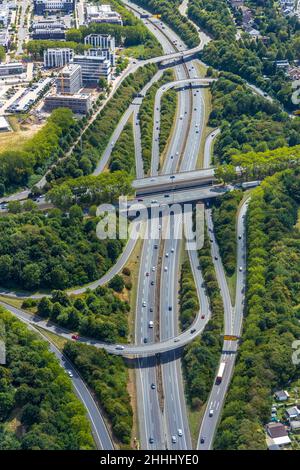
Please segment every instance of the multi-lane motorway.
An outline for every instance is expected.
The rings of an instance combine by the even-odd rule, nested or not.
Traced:
[[[210,316],[209,302],[206,295],[202,275],[199,269],[197,252],[189,249],[188,254],[199,298],[200,310],[193,324],[187,331],[180,333],[178,318],[178,283],[180,270],[182,243],[182,219],[172,216],[161,220],[149,219],[151,233],[156,229],[157,236],[144,239],[141,255],[136,311],[135,345],[109,345],[86,338],[79,338],[82,342],[103,348],[112,353],[137,357],[136,382],[138,399],[139,428],[142,448],[157,449],[191,449],[191,443],[178,350],[191,341],[202,332]],[[160,42],[165,52],[164,56],[132,64],[127,74],[148,63],[168,61],[169,66],[174,68],[176,81],[161,88],[156,95],[154,114],[153,144],[151,170],[152,183],[169,178],[177,172],[189,172],[197,167],[204,126],[204,104],[202,88],[195,85],[203,82],[193,57],[204,45],[206,38],[193,50],[187,51],[180,38],[158,20],[144,19],[144,23]],[[224,329],[227,334],[240,334],[242,322],[245,275],[245,250],[244,219],[246,208],[246,204],[239,210],[238,233],[243,235],[238,241],[238,274],[235,306],[232,306],[224,271],[214,235],[210,211],[206,211],[206,218],[212,245],[212,254],[224,304]],[[225,373],[221,384],[213,386],[199,436],[198,448],[211,448],[214,436],[234,366],[236,343],[224,342],[222,358],[226,363]],[[142,99],[137,98],[130,106],[118,124],[94,173],[101,173],[107,165],[113,148],[129,118],[133,115],[137,174],[141,184],[144,176],[140,132],[137,114]],[[160,161],[159,149],[160,103],[163,92],[174,86],[179,87],[177,114],[173,132],[163,162]],[[171,191],[173,203],[194,200],[215,197],[232,188],[229,187],[204,187]],[[37,324],[70,340],[71,333],[42,319],[34,318],[22,310],[4,304],[6,308],[23,320],[32,324]],[[122,255],[112,270],[103,278],[93,283],[94,287],[106,282],[123,267],[135,244],[135,240],[130,238]],[[204,167],[209,166],[213,140],[219,134],[217,129],[207,138],[204,150]],[[151,196],[143,198],[143,203],[164,205],[166,195],[157,193],[154,203]],[[144,10],[135,6],[132,2],[125,1],[126,6],[139,16]],[[141,94],[146,93],[152,84],[160,78],[161,70],[145,87]],[[111,449],[104,437],[98,441],[99,446]],[[170,230],[170,237],[162,237],[163,230]],[[87,288],[80,288],[72,293],[81,293]],[[28,194],[22,192],[22,198]],[[188,63],[181,60],[189,59]]]

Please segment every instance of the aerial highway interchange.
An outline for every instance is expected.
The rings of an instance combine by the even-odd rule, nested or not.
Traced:
[[[94,176],[103,172],[110,158],[114,145],[132,115],[135,145],[136,179],[133,185],[136,192],[136,198],[128,203],[131,208],[141,202],[148,207],[203,200],[207,230],[211,245],[211,252],[224,306],[224,335],[241,336],[245,287],[246,255],[245,217],[248,201],[244,202],[239,211],[237,231],[237,263],[236,298],[233,306],[219,251],[208,201],[231,190],[231,186],[213,184],[214,173],[211,163],[212,143],[220,132],[217,128],[206,137],[204,146],[203,169],[199,169],[199,150],[204,139],[205,117],[203,87],[209,86],[212,80],[201,77],[195,56],[210,39],[199,31],[199,47],[189,50],[176,34],[159,20],[144,17],[149,13],[127,0],[123,3],[139,17],[160,42],[166,55],[132,64],[111,92],[115,91],[126,75],[149,63],[165,64],[174,70],[176,80],[158,89],[155,100],[151,168],[149,176],[144,175],[141,146],[141,134],[138,116],[139,108],[147,91],[161,78],[162,70],[158,71],[132,103],[120,120],[95,170]],[[168,449],[188,450],[192,448],[184,391],[180,355],[181,349],[202,333],[211,315],[209,300],[207,296],[196,250],[187,250],[195,282],[200,308],[192,326],[185,331],[179,331],[178,310],[178,280],[183,242],[180,236],[183,228],[181,218],[172,215],[161,219],[150,219],[132,223],[132,231],[153,230],[156,223],[157,238],[148,237],[143,240],[141,251],[137,291],[134,344],[106,344],[89,338],[79,337],[78,341],[130,358],[135,361],[139,427],[141,448],[153,450]],[[213,385],[202,421],[196,449],[211,449],[232,374],[238,345],[236,341],[225,340],[220,361],[226,364],[222,383]],[[52,343],[51,348],[71,376],[76,392],[86,407],[98,448],[113,450],[112,440],[98,408],[77,371]],[[159,165],[160,102],[163,94],[172,87],[177,90],[178,101],[175,124],[170,137],[163,165]],[[79,294],[105,284],[122,270],[136,246],[136,240],[130,236],[123,252],[111,270],[100,279],[84,287],[69,290],[68,294]],[[12,306],[5,302],[0,302],[6,308],[31,327],[37,326],[68,339],[72,336],[71,332],[37,317],[33,317],[21,309]],[[23,191],[4,200],[25,200],[29,192]],[[27,297],[25,293],[2,290],[1,294],[18,297]],[[165,239],[161,234],[168,229],[171,235]],[[39,184],[42,188],[46,180],[42,178]],[[197,186],[193,188],[193,181],[197,181]]]

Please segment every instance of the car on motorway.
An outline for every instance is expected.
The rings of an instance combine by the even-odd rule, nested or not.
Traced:
[[[154,390],[156,389],[156,386],[153,382],[151,385],[151,389]]]
[[[150,203],[156,204],[154,203],[158,203],[158,201],[154,199],[150,201],[152,202]]]
[[[120,345],[117,345],[115,349],[118,350],[124,350],[124,346]]]
[[[148,338],[146,337],[145,336],[144,340],[143,340],[146,345],[148,342]]]
[[[218,257],[216,256],[213,258],[216,260],[218,260]]]
[[[152,268],[152,272],[155,272],[156,268],[154,265]]]
[[[153,311],[153,308],[151,306],[149,310],[152,314]]]
[[[146,307],[146,301],[143,301],[142,306],[145,307]]]
[[[201,319],[205,319],[205,314],[202,314],[201,317]]]
[[[172,311],[172,306],[169,306],[168,309],[170,311]]]
[[[153,328],[154,326],[154,324],[152,320],[150,322],[149,320],[148,326],[149,328]]]
[[[149,272],[146,272],[146,273],[147,278],[150,274]]]
[[[177,441],[177,439],[175,435],[173,435],[171,439],[173,444],[175,444]]]
[[[156,243],[154,246],[155,249],[158,249],[158,245]]]
[[[192,334],[196,332],[196,328],[192,328],[190,332]]]
[[[176,343],[180,341],[180,339],[179,338],[175,338],[174,341]]]
[[[243,270],[242,266],[240,266],[239,269],[240,272],[244,271]]]
[[[241,234],[240,236],[239,234],[238,239],[241,240],[242,238]]]
[[[164,268],[165,273],[166,272],[168,271],[168,267],[166,265]]]
[[[151,284],[151,286],[154,286],[154,281],[152,279]]]
[[[181,437],[183,436],[183,432],[181,428],[179,428],[178,431],[178,436]]]
[[[165,255],[166,259],[167,258],[169,257],[169,253],[167,252]]]
[[[152,444],[154,443],[154,441],[153,437],[150,437],[149,439],[149,443]]]
[[[205,438],[203,437],[200,438],[200,443],[203,444],[205,443]]]
[[[70,337],[74,340],[78,340],[79,339],[79,335],[78,334],[74,334]]]
[[[209,417],[212,417],[214,413],[214,411],[215,410],[211,409],[209,411]]]
[[[175,249],[174,251],[174,248],[171,248],[171,253],[174,253]]]

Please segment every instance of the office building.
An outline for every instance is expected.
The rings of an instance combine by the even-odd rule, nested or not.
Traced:
[[[99,56],[83,55],[75,55],[73,61],[74,64],[80,65],[81,68],[83,85],[87,87],[93,87],[97,86],[100,78],[103,78],[109,82],[111,79],[111,65],[109,61],[103,55]]]
[[[4,64],[0,64],[0,76],[7,76],[18,75],[24,73],[25,71],[23,64],[20,62],[9,62],[11,63]]]
[[[36,29],[32,34],[32,38],[38,40],[49,40],[53,39],[58,40],[64,40],[65,38],[65,30],[60,28],[56,28],[58,29]]]
[[[65,32],[66,28],[65,24],[61,21],[53,20],[42,20],[44,21],[34,22],[32,26],[32,38],[35,39],[47,40],[48,39],[65,39]]]
[[[47,12],[59,12],[61,11],[67,13],[71,13],[74,11],[75,7],[75,0],[34,0],[34,13],[38,15],[43,15]]]
[[[122,26],[123,24],[122,18],[120,14],[112,10],[110,5],[88,5],[86,9],[87,23],[89,24],[93,22],[98,23],[104,23],[117,24]]]
[[[109,60],[112,66],[115,66],[115,38],[110,35],[90,34],[84,38],[85,45],[89,45],[94,46],[88,50],[87,55],[96,55],[96,56],[104,55],[107,60]]]
[[[59,95],[47,96],[45,99],[45,104],[44,106],[46,111],[51,111],[57,108],[61,107],[65,107],[71,109],[74,113],[79,114],[84,114],[88,113],[91,108],[91,100],[89,94],[76,94],[74,95]]]
[[[44,51],[44,67],[47,68],[53,68],[62,67],[67,64],[69,64],[72,60],[74,55],[74,51],[72,49],[68,48],[48,48],[48,49]]]
[[[115,66],[115,55],[112,53],[111,53],[109,49],[91,48],[86,52],[87,57],[88,56],[103,56],[110,62],[111,66]]]
[[[0,45],[5,48],[6,52],[8,49],[10,40],[10,36],[8,30],[6,29],[1,29],[0,32]]]
[[[62,94],[74,94],[78,92],[82,87],[82,73],[80,65],[72,63],[65,66],[60,73],[57,79],[56,83],[57,89],[57,93]]]
[[[89,34],[84,38],[84,42],[86,45],[90,45],[97,48],[106,49],[111,49],[113,53],[115,50],[115,39],[113,36],[109,35],[93,34]]]

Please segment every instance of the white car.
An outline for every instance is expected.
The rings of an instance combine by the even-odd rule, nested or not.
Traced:
[[[70,376],[72,378],[73,377],[73,373],[70,371],[68,371],[69,378]]]
[[[174,253],[175,249],[174,251],[174,248],[171,248],[171,253]]]
[[[115,349],[118,350],[124,350],[124,346],[120,345],[117,345]]]
[[[168,252],[165,254],[166,258],[170,257],[169,256],[169,253]]]
[[[152,272],[155,272],[156,268],[154,265],[152,268]]]
[[[172,438],[172,442],[174,445],[177,441],[177,439],[175,435],[173,435]]]
[[[183,436],[183,432],[182,429],[179,428],[178,431],[178,435],[179,437]]]
[[[145,307],[146,307],[146,301],[143,301],[142,306]]]
[[[214,410],[212,409],[210,409],[209,413],[209,417],[212,417],[214,413]]]
[[[240,266],[239,269],[240,272],[244,271],[243,270],[242,266]]]
[[[168,267],[166,265],[164,268],[165,273],[166,272],[168,271]]]

